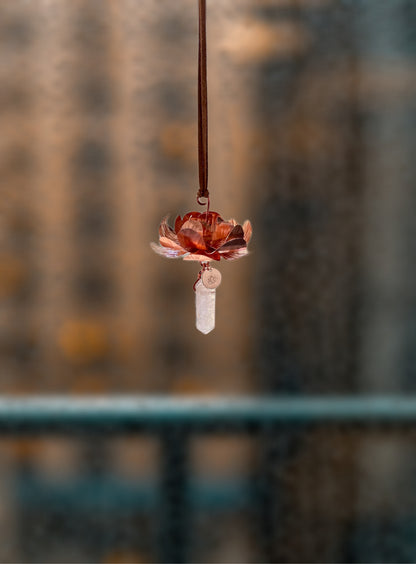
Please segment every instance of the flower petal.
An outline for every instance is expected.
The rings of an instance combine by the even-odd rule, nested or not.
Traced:
[[[187,221],[191,219],[196,219],[197,221],[200,217],[202,215],[198,212],[189,212],[183,216],[183,218],[180,217],[182,216],[178,216],[175,221],[175,229],[176,235],[182,227]]]
[[[226,242],[226,241],[233,229],[233,225],[227,222],[223,222],[217,225],[216,225],[210,241],[211,246],[216,249]]]
[[[184,260],[190,261],[207,262],[208,262],[215,259],[211,258],[201,254],[189,253],[191,254],[187,254],[184,258]]]
[[[233,239],[244,239],[244,233],[243,229],[241,225],[238,224],[234,226],[227,239],[229,241],[231,241]]]
[[[150,245],[153,251],[160,255],[161,255],[167,258],[180,258],[184,256],[186,256],[187,252],[181,249],[179,250],[171,248],[165,247],[160,246],[152,242]]]
[[[236,260],[245,256],[248,254],[248,249],[245,247],[240,249],[227,252],[226,252],[220,256],[226,260]]]
[[[182,225],[181,230],[183,230],[190,229],[199,233],[203,236],[203,227],[201,221],[197,219],[190,218]]]
[[[205,253],[205,256],[209,257],[210,259],[218,261],[221,259],[221,255],[215,250],[212,250],[212,251]]]
[[[181,227],[183,223],[183,220],[180,215],[178,215],[175,220],[174,229],[176,234],[177,234]]]
[[[178,243],[166,237],[160,237],[159,240],[161,246],[181,251],[186,252]]]
[[[246,247],[246,243],[244,239],[242,238],[238,239],[229,240],[223,245],[217,249],[219,253],[227,252],[231,250],[241,249]]]
[[[252,226],[250,221],[248,220],[246,220],[243,225],[244,238],[247,244],[250,242],[252,235]]]
[[[191,252],[200,250],[205,251],[207,248],[202,235],[198,232],[191,229],[181,229],[178,234],[179,244],[187,251]]]
[[[160,226],[159,227],[159,238],[164,237],[168,238],[177,243],[178,243],[178,240],[176,235],[172,228],[168,225],[167,221],[169,216],[166,216],[161,222]]]

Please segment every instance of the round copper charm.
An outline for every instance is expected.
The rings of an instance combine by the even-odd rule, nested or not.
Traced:
[[[211,289],[216,289],[220,285],[222,278],[221,272],[214,268],[210,268],[209,270],[203,270],[201,277],[202,282],[206,288]]]

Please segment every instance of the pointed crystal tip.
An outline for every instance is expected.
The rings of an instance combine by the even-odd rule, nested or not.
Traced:
[[[215,327],[215,325],[211,326],[213,327],[206,328],[200,327],[197,325],[196,324],[196,328],[202,333],[206,335],[207,334],[211,332]]]

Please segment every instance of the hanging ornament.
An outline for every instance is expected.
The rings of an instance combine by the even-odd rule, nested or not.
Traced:
[[[221,273],[210,265],[212,261],[235,260],[248,254],[247,246],[251,238],[252,232],[251,222],[247,220],[240,226],[234,219],[224,220],[219,213],[210,211],[210,198],[208,188],[208,131],[207,86],[206,29],[206,0],[199,0],[199,42],[198,65],[198,143],[199,189],[197,195],[198,205],[206,205],[206,211],[200,212],[192,211],[176,218],[174,227],[168,226],[167,217],[162,220],[159,229],[159,245],[151,243],[152,249],[159,254],[168,258],[182,258],[186,260],[200,262],[201,268],[194,286],[196,310],[196,328],[206,335],[215,328],[215,306],[216,288],[221,284]]]

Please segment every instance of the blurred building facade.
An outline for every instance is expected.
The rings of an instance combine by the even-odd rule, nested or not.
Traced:
[[[197,9],[195,1],[117,0],[1,0],[0,5],[0,163],[2,194],[0,201],[0,335],[1,393],[26,394],[47,393],[292,394],[401,391],[413,389],[414,312],[413,255],[412,184],[416,175],[411,160],[414,135],[410,127],[416,83],[414,71],[414,8],[405,0],[385,5],[324,0],[208,0],[210,167],[211,206],[227,218],[254,221],[253,253],[243,261],[222,265],[223,283],[217,294],[217,328],[206,337],[195,331],[193,285],[198,269],[194,264],[161,260],[149,247],[161,218],[194,209],[197,180],[196,119],[196,55]],[[386,438],[365,439],[361,435],[318,432],[300,440],[297,436],[280,439],[265,433],[259,445],[243,439],[199,440],[193,445],[192,462],[195,476],[275,476],[275,500],[257,509],[258,526],[276,529],[274,546],[259,547],[255,528],[242,510],[224,517],[223,535],[201,518],[199,537],[211,539],[209,548],[201,542],[199,558],[217,561],[257,560],[260,553],[276,561],[334,561],[353,551],[358,562],[362,543],[351,532],[351,523],[364,518],[369,506],[360,506],[360,493],[372,482],[376,497],[398,476],[407,481],[408,466],[390,462],[403,459],[403,438],[392,437],[386,457]],[[47,475],[108,472],[147,477],[157,473],[158,448],[152,441],[99,443],[86,441],[25,441],[3,444],[2,482],[6,491],[13,476],[28,467]],[[11,492],[4,491],[7,502],[0,516],[6,541],[3,559],[18,560],[23,536],[18,532],[19,511]],[[356,469],[368,463],[368,451],[388,469],[383,476],[372,466],[363,482]],[[145,540],[130,549],[145,560],[155,558]],[[123,559],[124,552],[103,547],[99,558]],[[393,513],[404,493],[393,488],[389,495]],[[26,556],[29,560],[37,555],[42,533]],[[80,548],[72,557],[77,562],[90,553]],[[375,500],[372,506],[376,522],[383,511]],[[128,551],[135,528],[125,542]],[[299,544],[298,530],[305,531]]]

